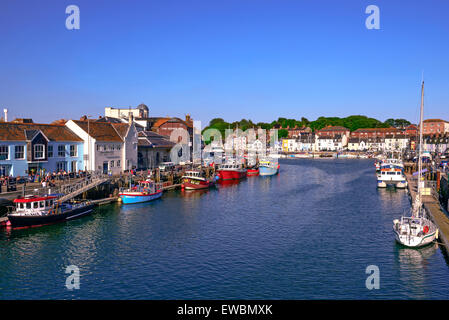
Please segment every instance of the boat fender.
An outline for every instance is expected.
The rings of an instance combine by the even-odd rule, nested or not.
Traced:
[[[429,229],[429,228],[427,225],[423,227],[423,233],[426,234],[428,233]]]
[[[437,229],[435,235],[435,239],[438,239],[439,231],[439,229]]]

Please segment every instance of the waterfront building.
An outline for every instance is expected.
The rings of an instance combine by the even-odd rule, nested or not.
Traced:
[[[442,135],[446,133],[449,133],[449,122],[445,120],[437,119],[428,119],[423,121],[423,134],[426,135]]]
[[[349,137],[350,135],[350,130],[347,128],[340,126],[328,126],[324,128],[315,132],[317,136],[321,137],[322,136],[333,137],[337,136],[344,137],[342,136]]]
[[[333,136],[318,136],[316,139],[316,147],[315,149],[319,151],[339,151],[343,150],[343,148],[347,146],[347,140],[346,135],[337,135]]]
[[[63,125],[35,124],[31,122],[0,123],[0,176],[25,176],[31,173],[56,172],[62,171],[73,172],[84,169],[84,161],[83,156],[84,150],[83,141],[73,132],[68,128]]]
[[[303,151],[314,152],[315,150],[315,134],[313,133],[303,133],[297,140],[297,150],[299,151]]]
[[[385,138],[385,142],[384,146],[385,150],[390,151],[402,151],[407,149],[409,144],[409,138],[403,134],[399,134],[395,135],[387,135]]]
[[[402,130],[392,127],[388,128],[360,128],[352,132],[351,132],[350,136],[353,138],[384,138],[388,135],[392,135],[401,134],[404,132]]]
[[[360,149],[361,139],[359,138],[349,138],[348,143],[348,147],[346,148],[350,151],[359,151]]]
[[[158,167],[159,164],[163,162],[170,162],[170,152],[175,143],[171,141],[167,138],[154,132],[150,131],[142,131],[138,133],[138,169],[152,169]]]
[[[106,173],[118,174],[126,170],[137,168],[137,148],[138,140],[136,128],[132,120],[127,124],[118,124],[114,123],[93,121],[89,120],[71,120],[66,122],[66,126],[74,132],[83,140],[85,153],[84,157],[86,165],[85,166],[86,170],[99,171]]]
[[[285,152],[293,152],[297,151],[297,146],[296,139],[292,138],[290,139],[284,139],[286,138],[282,139],[282,151]]]

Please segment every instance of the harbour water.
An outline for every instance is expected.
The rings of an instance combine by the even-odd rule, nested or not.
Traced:
[[[445,252],[437,245],[419,249],[400,248],[394,241],[391,222],[410,206],[407,190],[377,190],[373,160],[325,159],[281,159],[280,174],[270,177],[250,177],[239,183],[222,185],[207,191],[170,191],[154,202],[123,206],[117,204],[98,207],[92,216],[61,224],[24,230],[0,231],[0,299],[449,299],[449,263]],[[71,291],[66,288],[66,266],[75,265],[80,269],[80,289]],[[365,285],[368,265],[378,265],[380,273],[380,289],[368,290]]]

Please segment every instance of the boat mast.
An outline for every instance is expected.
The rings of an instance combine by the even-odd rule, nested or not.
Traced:
[[[418,166],[418,182],[417,199],[417,203],[418,207],[416,208],[418,213],[418,216],[421,211],[421,194],[422,172],[422,155],[423,133],[423,117],[424,95],[424,79],[422,82],[421,99],[420,116],[419,137],[419,145]]]

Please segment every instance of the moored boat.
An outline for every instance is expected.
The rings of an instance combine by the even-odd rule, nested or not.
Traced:
[[[140,181],[137,186],[124,190],[119,193],[119,197],[123,204],[128,204],[146,202],[151,201],[157,199],[161,197],[163,192],[159,184],[157,184],[150,180]]]
[[[253,165],[255,166],[252,166],[248,168],[247,169],[247,176],[255,176],[259,175],[259,169],[258,165]]]
[[[391,165],[381,165],[380,169],[377,175],[377,186],[380,188],[385,188],[390,185],[399,188],[407,188],[407,181],[404,173],[403,168],[397,166]]]
[[[244,178],[247,176],[247,169],[245,168],[240,164],[230,163],[225,163],[227,164],[220,165],[217,171],[218,177],[222,180],[236,180]]]
[[[203,177],[199,171],[186,171],[185,175],[181,177],[182,181],[182,189],[189,190],[193,190],[206,189],[212,187],[214,184],[214,182]]]
[[[32,195],[15,199],[14,202],[16,206],[13,212],[8,215],[8,219],[12,228],[21,228],[34,227],[52,224],[78,218],[90,214],[93,210],[94,205],[89,201],[75,201],[59,203],[56,196],[51,195],[39,196]]]
[[[261,176],[265,176],[276,175],[279,171],[280,166],[278,163],[271,160],[261,160],[259,164],[259,171]]]
[[[417,191],[414,202],[411,209],[411,215],[407,216],[403,215],[400,219],[393,220],[393,229],[396,241],[402,245],[415,248],[427,245],[438,239],[438,229],[437,227],[430,218],[428,212],[424,207],[422,201],[422,192],[425,182],[423,178],[422,158],[423,154],[422,148],[423,144],[423,119],[424,97],[424,82],[423,80],[421,91],[421,106],[420,115],[419,138],[418,168]]]

